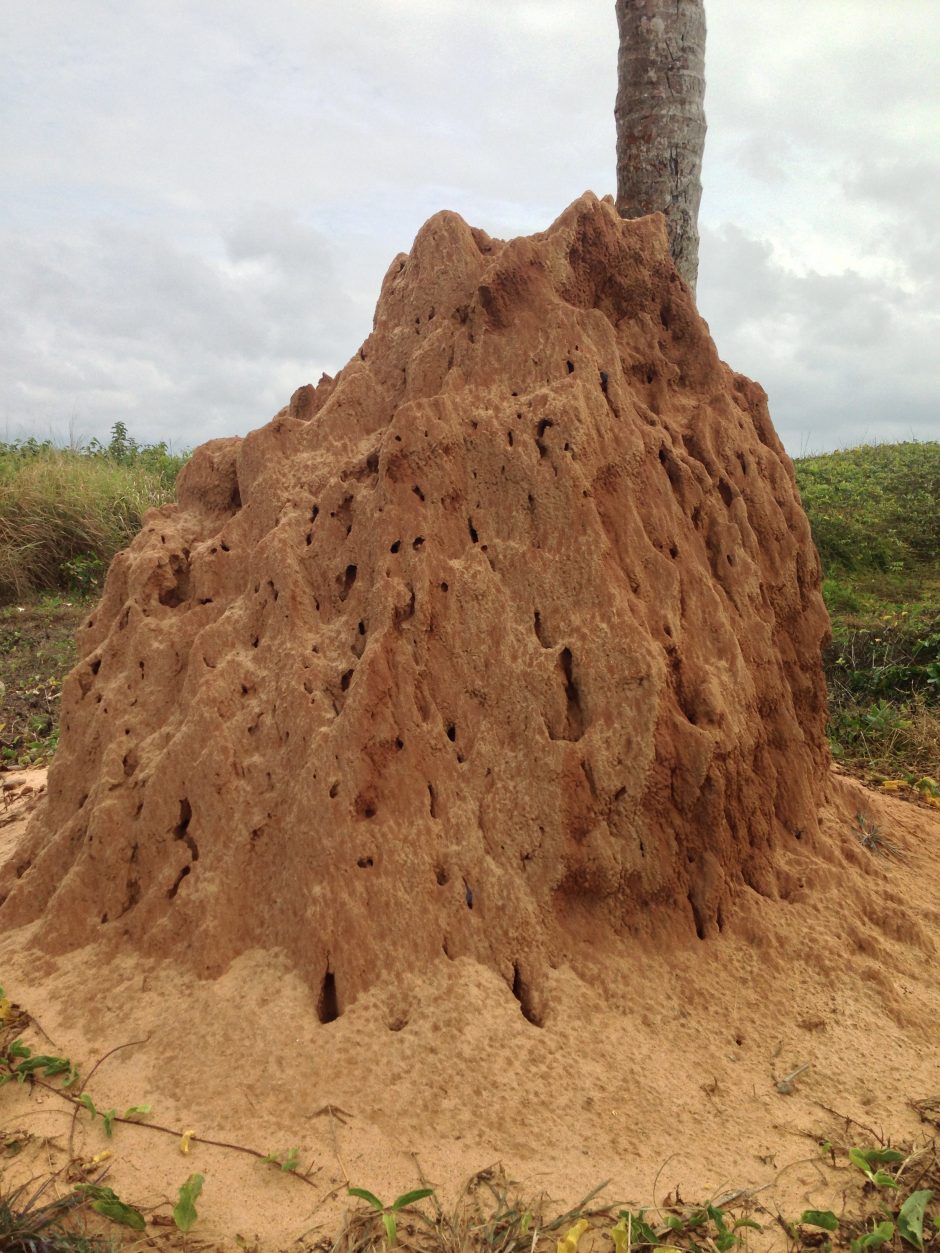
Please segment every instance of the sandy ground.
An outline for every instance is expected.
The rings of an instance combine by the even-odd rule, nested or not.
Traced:
[[[74,1131],[74,1153],[87,1159],[108,1147],[114,1152],[108,1182],[122,1197],[166,1215],[180,1185],[193,1170],[206,1175],[195,1234],[219,1248],[236,1249],[236,1235],[263,1250],[286,1249],[338,1229],[348,1181],[388,1199],[427,1180],[446,1204],[471,1173],[499,1161],[526,1192],[571,1202],[609,1178],[605,1198],[650,1207],[670,1194],[697,1201],[753,1187],[766,1210],[793,1216],[806,1208],[840,1208],[848,1174],[823,1166],[816,1144],[821,1138],[871,1146],[877,1134],[914,1140],[927,1130],[906,1103],[940,1094],[940,986],[935,959],[940,926],[940,820],[927,810],[869,791],[834,773],[821,847],[780,852],[782,898],[770,901],[745,888],[718,939],[657,947],[626,942],[601,954],[572,943],[571,962],[552,972],[545,1026],[533,1026],[499,977],[468,960],[440,963],[362,995],[335,1023],[320,1024],[309,988],[275,951],[247,953],[213,983],[129,955],[104,966],[93,947],[52,959],[31,946],[29,928],[0,936],[0,982],[56,1046],[31,1027],[25,1037],[44,1051],[68,1054],[85,1073],[112,1049],[87,1086],[100,1109],[150,1103],[154,1123],[270,1152],[298,1146],[309,1184],[240,1153],[194,1143],[185,1157],[175,1136],[119,1125],[112,1141],[83,1114]],[[18,1159],[2,1164],[11,1180],[63,1164],[72,1109],[52,1094],[16,1085],[1,1090],[0,1130],[28,1129],[38,1137]],[[0,817],[0,855],[13,848],[43,787],[42,773],[8,775]],[[875,855],[858,844],[857,812],[903,851],[899,859]]]

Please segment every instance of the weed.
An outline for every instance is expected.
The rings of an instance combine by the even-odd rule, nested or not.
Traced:
[[[68,1234],[63,1227],[63,1221],[85,1206],[85,1197],[75,1192],[45,1200],[55,1181],[55,1176],[51,1176],[30,1193],[31,1184],[24,1184],[0,1196],[0,1248],[16,1253],[58,1253],[72,1249],[76,1253],[107,1248],[103,1241],[94,1241]]]
[[[432,1195],[434,1189],[426,1188],[419,1189],[402,1194],[387,1206],[368,1190],[351,1186],[348,1190],[348,1195],[356,1197],[367,1202],[380,1217],[383,1225],[388,1246],[393,1248],[397,1243],[397,1225],[396,1216],[403,1210],[419,1201]]]
[[[857,838],[862,847],[878,856],[903,858],[904,854],[900,847],[886,838],[877,825],[872,821],[863,817],[862,813],[856,813]]]

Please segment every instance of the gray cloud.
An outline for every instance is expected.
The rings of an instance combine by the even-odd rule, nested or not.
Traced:
[[[343,365],[368,332],[381,275],[429,214],[446,206],[500,237],[542,229],[582,190],[613,191],[616,34],[612,0],[349,0],[341,5],[168,0],[149,6],[83,0],[79,22],[71,0],[37,0],[4,13],[5,72],[0,85],[0,433],[104,434],[119,417],[139,436],[189,443],[264,422],[298,385]],[[768,386],[777,422],[791,449],[909,433],[938,436],[932,314],[940,265],[931,214],[939,193],[933,117],[938,95],[929,52],[940,34],[940,14],[932,0],[905,0],[903,20],[880,0],[709,0],[709,88],[700,304],[727,359]]]

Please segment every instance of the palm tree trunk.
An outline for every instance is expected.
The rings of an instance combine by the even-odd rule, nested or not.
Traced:
[[[706,126],[704,111],[704,65],[705,31],[704,0],[615,0],[619,30],[618,89],[615,111],[617,131],[617,208],[625,219],[660,211],[666,215],[672,256],[677,268],[694,295],[698,269],[698,213],[701,196],[701,168]]]

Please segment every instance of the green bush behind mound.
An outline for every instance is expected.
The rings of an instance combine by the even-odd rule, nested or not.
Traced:
[[[124,423],[115,423],[108,445],[95,440],[78,448],[58,448],[50,441],[30,440],[0,443],[0,601],[23,600],[39,592],[66,591],[87,595],[95,591],[111,558],[133,538],[147,509],[172,501],[176,477],[188,454],[172,454],[165,443],[141,445],[128,435]]]

